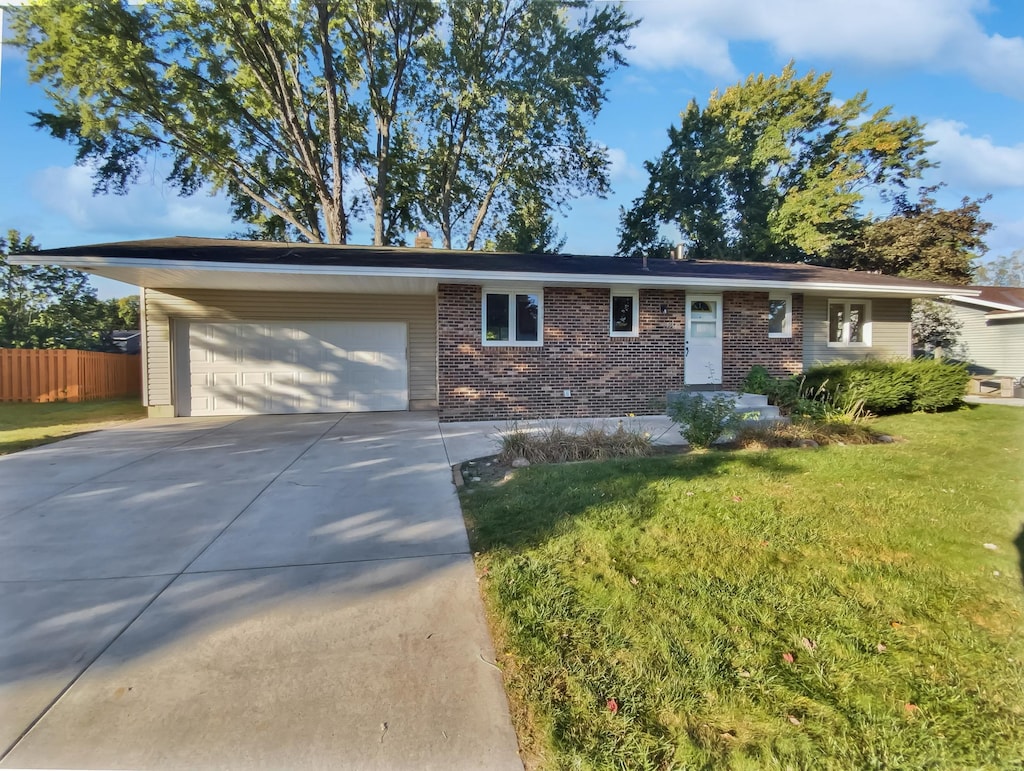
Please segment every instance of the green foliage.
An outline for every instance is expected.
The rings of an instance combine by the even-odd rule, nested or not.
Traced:
[[[925,358],[919,358],[907,363],[908,368],[915,378],[915,386],[910,405],[913,411],[935,412],[962,404],[963,398],[970,375],[966,365],[961,363],[953,363]]]
[[[669,403],[667,412],[671,420],[678,425],[681,434],[692,447],[699,448],[708,448],[725,433],[739,425],[741,419],[736,413],[736,398],[722,394],[708,394],[703,396],[695,393],[683,393]]]
[[[170,160],[169,184],[185,195],[205,186],[226,192],[247,235],[344,244],[355,220],[370,215],[376,244],[401,243],[404,233],[421,224],[435,226],[447,248],[457,236],[472,249],[480,236],[501,231],[517,200],[528,194],[554,207],[579,194],[604,194],[608,186],[606,150],[589,136],[589,125],[604,105],[607,76],[620,65],[632,23],[621,5],[575,0],[548,2],[525,0],[265,0],[257,4],[210,0],[153,0],[144,3],[104,0],[51,0],[13,11],[15,42],[26,49],[31,79],[45,84],[52,106],[35,114],[36,125],[77,146],[78,160],[94,168],[97,191],[123,193],[157,155]]]
[[[841,410],[858,406],[874,414],[888,414],[906,411],[935,411],[961,405],[969,375],[964,365],[924,358],[908,361],[892,361],[866,360],[849,363],[837,363],[814,366],[804,376],[804,393],[810,393],[820,400],[824,397]]]
[[[757,394],[765,395],[769,393],[773,379],[766,368],[760,365],[754,365],[740,384],[740,391],[744,393]]]
[[[565,245],[566,238],[560,235],[546,204],[536,197],[518,200],[508,217],[506,226],[497,236],[493,243],[494,250],[507,252],[545,254],[558,254]]]
[[[660,231],[665,224],[677,227],[694,258],[789,261],[822,260],[857,238],[862,224],[857,209],[867,189],[882,195],[899,189],[929,166],[922,126],[915,118],[892,119],[888,107],[872,112],[865,92],[841,101],[828,89],[830,74],[798,76],[792,62],[777,76],[752,76],[722,92],[714,91],[703,109],[693,100],[682,113],[680,127],[669,128],[669,146],[657,160],[644,164],[651,178],[645,191],[621,217],[619,252],[667,257]]]
[[[960,285],[971,284],[974,272],[973,262],[987,251],[984,238],[993,225],[981,217],[981,205],[990,199],[990,195],[973,201],[965,197],[958,208],[945,210],[938,207],[933,195],[939,187],[921,188],[919,201],[911,203],[905,195],[897,196],[891,216],[873,221],[864,228],[861,238],[849,248],[836,251],[830,265]]]
[[[519,740],[531,767],[557,769],[721,769],[1012,768],[1024,743],[1024,645],[1019,556],[1014,544],[1024,500],[1020,463],[1024,410],[988,406],[938,415],[903,415],[875,420],[877,429],[906,441],[805,451],[721,452],[531,468],[501,486],[476,488],[462,499]]]
[[[975,266],[974,284],[981,285],[1011,287],[1024,287],[1024,249],[1017,249],[1010,255],[1005,255],[991,260],[987,263],[980,263]]]
[[[85,273],[64,268],[42,265],[18,265],[8,262],[8,254],[29,253],[40,250],[31,237],[22,238],[18,231],[10,230],[5,238],[0,238],[0,348],[72,348],[86,350],[108,350],[110,340],[103,334],[113,328],[106,324],[106,304],[99,300]]]

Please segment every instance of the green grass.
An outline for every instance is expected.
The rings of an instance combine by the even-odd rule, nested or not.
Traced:
[[[897,416],[876,421],[877,430],[904,438],[897,444],[754,452],[704,452],[673,457],[526,468],[501,486],[469,485],[462,498],[516,725],[529,766],[545,768],[1024,768],[1024,594],[1019,553],[1024,515],[1024,409],[990,406],[942,414]]]
[[[144,417],[146,412],[138,397],[101,400],[74,403],[66,402],[42,403],[0,403],[0,455],[59,440],[77,434],[95,430],[112,422],[138,419]]]

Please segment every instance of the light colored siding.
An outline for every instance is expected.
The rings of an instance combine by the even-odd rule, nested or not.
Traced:
[[[868,347],[828,347],[828,297],[805,295],[804,316],[804,344],[803,361],[805,369],[820,362],[851,361],[869,358],[883,359],[908,358],[911,352],[911,300],[888,298],[848,298],[871,300],[872,345]]]
[[[408,325],[409,373],[409,391],[411,407],[434,407],[437,399],[436,376],[436,299],[434,295],[387,295],[275,292],[249,292],[218,290],[149,290],[145,292],[145,385],[149,406],[172,405],[172,363],[171,327],[174,320],[245,321],[331,320],[346,321],[405,321]]]
[[[957,303],[948,303],[963,326],[959,337],[961,350],[954,353],[969,361],[977,372],[985,375],[1024,376],[1024,319],[991,320],[986,320],[985,316],[989,309],[983,309]]]

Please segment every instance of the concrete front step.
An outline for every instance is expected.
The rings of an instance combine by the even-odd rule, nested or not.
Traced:
[[[672,391],[667,394],[667,402],[670,404],[678,399],[681,394],[686,393],[708,398],[718,395],[722,395],[734,399],[736,403],[734,411],[748,420],[789,422],[781,414],[778,407],[768,404],[767,396],[759,394],[752,394],[729,391]]]

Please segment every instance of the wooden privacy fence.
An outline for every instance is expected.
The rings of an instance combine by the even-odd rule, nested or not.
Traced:
[[[65,401],[74,402],[141,394],[141,357],[136,355],[116,354],[60,349],[0,349],[0,402],[46,402]]]

